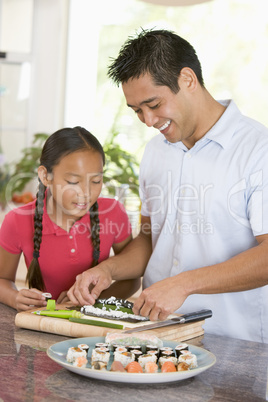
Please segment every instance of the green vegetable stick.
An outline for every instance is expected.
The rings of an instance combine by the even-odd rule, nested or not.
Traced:
[[[96,326],[113,328],[118,329],[124,329],[124,325],[101,321],[94,320],[88,319],[78,318],[74,317],[70,317],[69,320],[69,321],[77,323],[86,324]]]

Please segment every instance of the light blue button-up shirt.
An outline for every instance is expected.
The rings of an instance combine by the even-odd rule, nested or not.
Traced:
[[[140,175],[140,194],[142,202],[142,215],[149,216],[151,220],[153,252],[145,272],[143,285],[147,287],[159,280],[176,275],[181,272],[219,263],[227,260],[241,252],[257,245],[256,236],[268,233],[268,129],[259,123],[242,115],[233,101],[223,101],[227,107],[223,115],[207,134],[189,150],[182,142],[168,143],[160,133],[147,144],[141,164]],[[185,313],[203,308],[213,309],[213,318],[207,319],[204,327],[206,332],[268,343],[268,286],[248,291],[211,295],[191,295],[177,312]]]

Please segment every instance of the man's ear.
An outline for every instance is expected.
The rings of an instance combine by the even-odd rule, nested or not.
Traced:
[[[38,176],[40,180],[43,184],[46,188],[47,187],[50,181],[49,182],[49,177],[48,177],[49,175],[46,168],[42,165],[38,167]]]
[[[188,67],[184,67],[181,71],[178,80],[179,86],[180,88],[183,86],[192,92],[196,89],[198,82],[196,75],[192,69]]]

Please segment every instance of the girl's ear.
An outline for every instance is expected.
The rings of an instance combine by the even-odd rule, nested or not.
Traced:
[[[44,166],[43,166],[42,165],[38,167],[38,176],[40,180],[43,184],[46,188],[47,187],[49,183],[49,180],[48,175],[49,177],[47,170]]]

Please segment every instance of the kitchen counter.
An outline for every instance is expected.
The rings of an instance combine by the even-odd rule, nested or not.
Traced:
[[[267,380],[268,344],[257,343],[206,334],[201,337],[193,339],[187,343],[205,348],[213,353],[217,359],[216,364],[204,372],[194,377],[178,382],[154,384],[131,384],[100,381],[81,376],[64,369],[46,355],[46,350],[50,345],[70,338],[51,334],[16,328],[14,322],[16,311],[0,303],[0,401],[8,402],[25,401],[43,402],[78,401],[106,401],[113,402],[128,401],[132,402],[139,401],[149,402],[162,401],[228,401],[255,402],[268,400]]]

